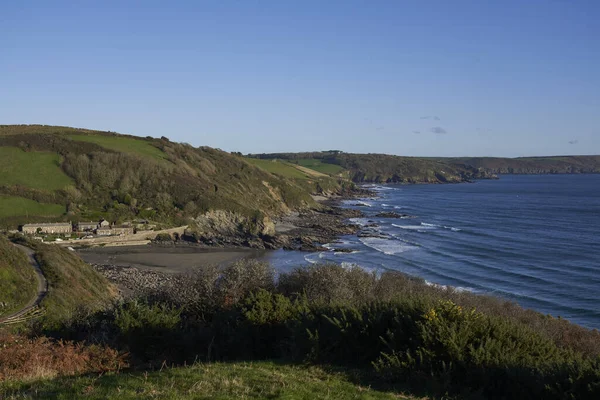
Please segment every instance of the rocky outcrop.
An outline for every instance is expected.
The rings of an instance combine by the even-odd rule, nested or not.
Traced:
[[[250,217],[227,211],[220,210],[210,211],[198,217],[182,237],[185,241],[198,245],[214,247],[247,247],[261,249],[282,249],[308,251],[326,251],[320,244],[330,242],[342,235],[354,234],[359,230],[358,226],[346,223],[347,219],[362,216],[362,212],[358,210],[344,209],[337,207],[334,200],[330,202],[326,201],[316,208],[288,214],[279,223],[287,227],[278,233],[275,224],[267,215],[260,213]],[[357,194],[364,195],[372,195],[373,193],[363,189],[356,189]]]
[[[405,219],[408,218],[415,218],[412,216],[407,214],[403,214],[394,212],[381,212],[375,215],[376,217],[385,218]]]
[[[364,215],[360,210],[346,209],[328,206],[321,210],[312,210],[301,213],[293,219],[294,228],[270,238],[270,240],[265,242],[267,248],[283,248],[289,250],[312,251],[326,251],[326,249],[319,244],[333,242],[340,236],[354,234],[359,231],[360,227],[354,224],[348,224],[346,221],[350,218],[360,217]]]
[[[275,235],[275,225],[268,215],[258,212],[251,217],[228,211],[218,210],[214,210],[197,217],[183,237],[184,240],[215,247],[236,247],[241,246],[255,248],[265,248],[264,240],[269,238]]]

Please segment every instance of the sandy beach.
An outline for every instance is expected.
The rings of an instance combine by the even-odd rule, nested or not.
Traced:
[[[99,247],[77,250],[80,257],[88,263],[93,264],[133,267],[145,270],[151,270],[166,273],[185,273],[195,269],[210,265],[226,265],[243,258],[256,258],[265,255],[265,250],[243,249],[210,249],[190,247],[127,246],[106,248]]]

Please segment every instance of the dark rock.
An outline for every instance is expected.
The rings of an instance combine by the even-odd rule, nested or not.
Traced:
[[[410,218],[414,218],[414,217],[407,214],[402,214],[391,211],[389,212],[381,212],[375,215],[376,217],[385,218],[394,218],[401,219]]]
[[[351,253],[355,251],[354,249],[346,248],[334,248],[332,249],[334,252],[343,253]]]

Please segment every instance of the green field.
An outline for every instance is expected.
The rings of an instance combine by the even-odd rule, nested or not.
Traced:
[[[13,399],[41,398],[70,399],[83,397],[87,399],[289,399],[407,399],[410,398],[389,392],[383,392],[372,389],[366,384],[356,384],[351,382],[342,374],[329,372],[317,367],[306,367],[283,365],[271,362],[260,362],[240,363],[221,363],[199,364],[185,368],[165,369],[159,372],[140,372],[74,377],[40,381],[31,383],[0,383],[0,398]]]
[[[30,215],[28,216],[45,216],[50,217],[59,216],[65,213],[65,206],[56,204],[52,204],[40,203],[29,199],[18,197],[0,195],[0,218],[7,217]]]
[[[15,147],[0,147],[0,185],[12,186],[13,185],[21,185],[36,189],[55,191],[71,184],[72,180],[64,173],[60,167],[60,157],[57,153],[43,152],[27,152]]]
[[[94,143],[108,149],[126,153],[135,154],[146,157],[151,157],[158,160],[162,160],[166,159],[166,154],[162,151],[143,139],[135,139],[127,137],[115,136],[93,135],[69,135],[70,138],[76,141],[80,141]]]
[[[245,160],[249,163],[259,167],[271,173],[288,178],[296,179],[300,179],[304,180],[309,178],[308,176],[293,166],[285,162],[277,160],[267,160],[252,158],[246,158]]]
[[[334,164],[324,163],[320,160],[316,159],[301,159],[296,161],[298,164],[304,167],[312,169],[319,172],[332,175],[336,175],[340,173],[344,170],[341,166]]]

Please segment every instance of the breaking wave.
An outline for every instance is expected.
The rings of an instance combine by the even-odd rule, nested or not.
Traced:
[[[417,249],[418,247],[396,240],[393,240],[381,238],[372,238],[368,237],[366,238],[359,238],[360,242],[366,246],[383,253],[387,255],[392,255],[402,253],[411,250]]]

